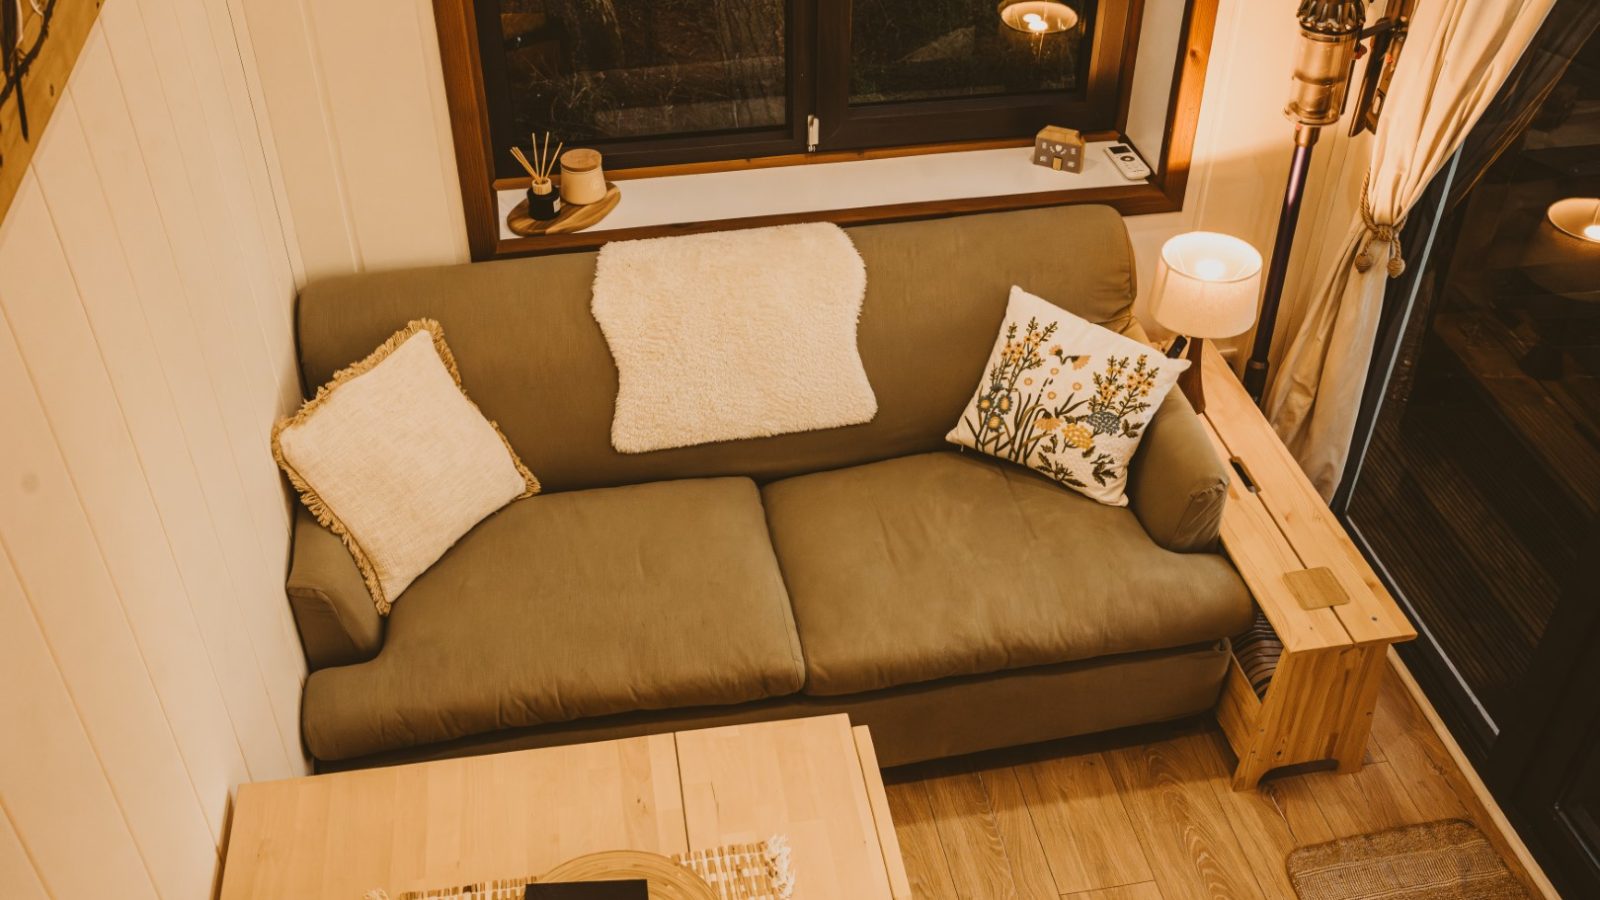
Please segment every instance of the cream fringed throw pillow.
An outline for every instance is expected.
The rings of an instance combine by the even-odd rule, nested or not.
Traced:
[[[380,614],[387,614],[395,598],[473,526],[511,501],[536,494],[540,486],[494,423],[465,395],[454,360],[437,321],[419,319],[397,333],[364,360],[340,372],[292,417],[278,422],[271,437],[275,457],[317,520],[340,536],[355,559]]]
[[[1004,322],[979,385],[956,427],[947,436],[948,441],[1027,466],[1106,505],[1126,506],[1127,468],[1148,423],[1188,362],[1170,359],[1146,345],[1089,322],[1013,286]]]

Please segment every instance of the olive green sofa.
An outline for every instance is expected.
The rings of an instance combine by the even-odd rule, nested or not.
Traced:
[[[1249,626],[1252,601],[1216,542],[1228,476],[1186,400],[1175,390],[1160,408],[1130,470],[1129,508],[1108,508],[1023,469],[955,448],[943,439],[977,384],[1014,283],[1107,327],[1143,336],[1131,315],[1136,267],[1122,219],[1108,207],[1074,206],[848,228],[869,274],[858,343],[880,410],[867,425],[631,455],[617,454],[608,441],[618,374],[589,306],[594,252],[356,276],[310,285],[300,297],[297,325],[302,382],[311,390],[418,316],[440,320],[471,397],[499,424],[545,490],[484,520],[399,597],[381,621],[345,548],[301,510],[287,588],[311,670],[302,700],[305,743],[321,770],[593,740],[725,723],[840,712],[872,728],[880,761],[892,765],[1192,715],[1215,704],[1227,663],[1226,637]]]

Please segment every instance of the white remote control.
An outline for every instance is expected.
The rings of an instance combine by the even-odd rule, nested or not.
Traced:
[[[1151,169],[1141,160],[1132,147],[1124,143],[1116,143],[1107,147],[1106,152],[1112,162],[1125,178],[1131,181],[1138,181],[1146,179],[1151,175]]]

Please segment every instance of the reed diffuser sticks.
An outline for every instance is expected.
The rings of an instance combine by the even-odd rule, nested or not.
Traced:
[[[549,153],[551,133],[545,132],[542,150],[538,133],[530,135],[535,159],[531,161],[520,147],[511,147],[511,154],[528,173],[532,179],[534,186],[539,187],[547,185],[551,182],[551,175],[564,147],[564,142],[558,142],[554,155]]]

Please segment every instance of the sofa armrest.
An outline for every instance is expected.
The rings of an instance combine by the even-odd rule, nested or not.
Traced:
[[[1149,425],[1130,467],[1128,486],[1130,506],[1150,537],[1166,549],[1178,552],[1213,550],[1217,548],[1223,508],[1226,501],[1229,476],[1225,463],[1219,459],[1202,422],[1180,390],[1171,390]]]
[[[319,524],[303,506],[296,504],[292,558],[286,588],[310,670],[361,662],[375,657],[383,643],[383,623],[354,559],[339,537]]]

